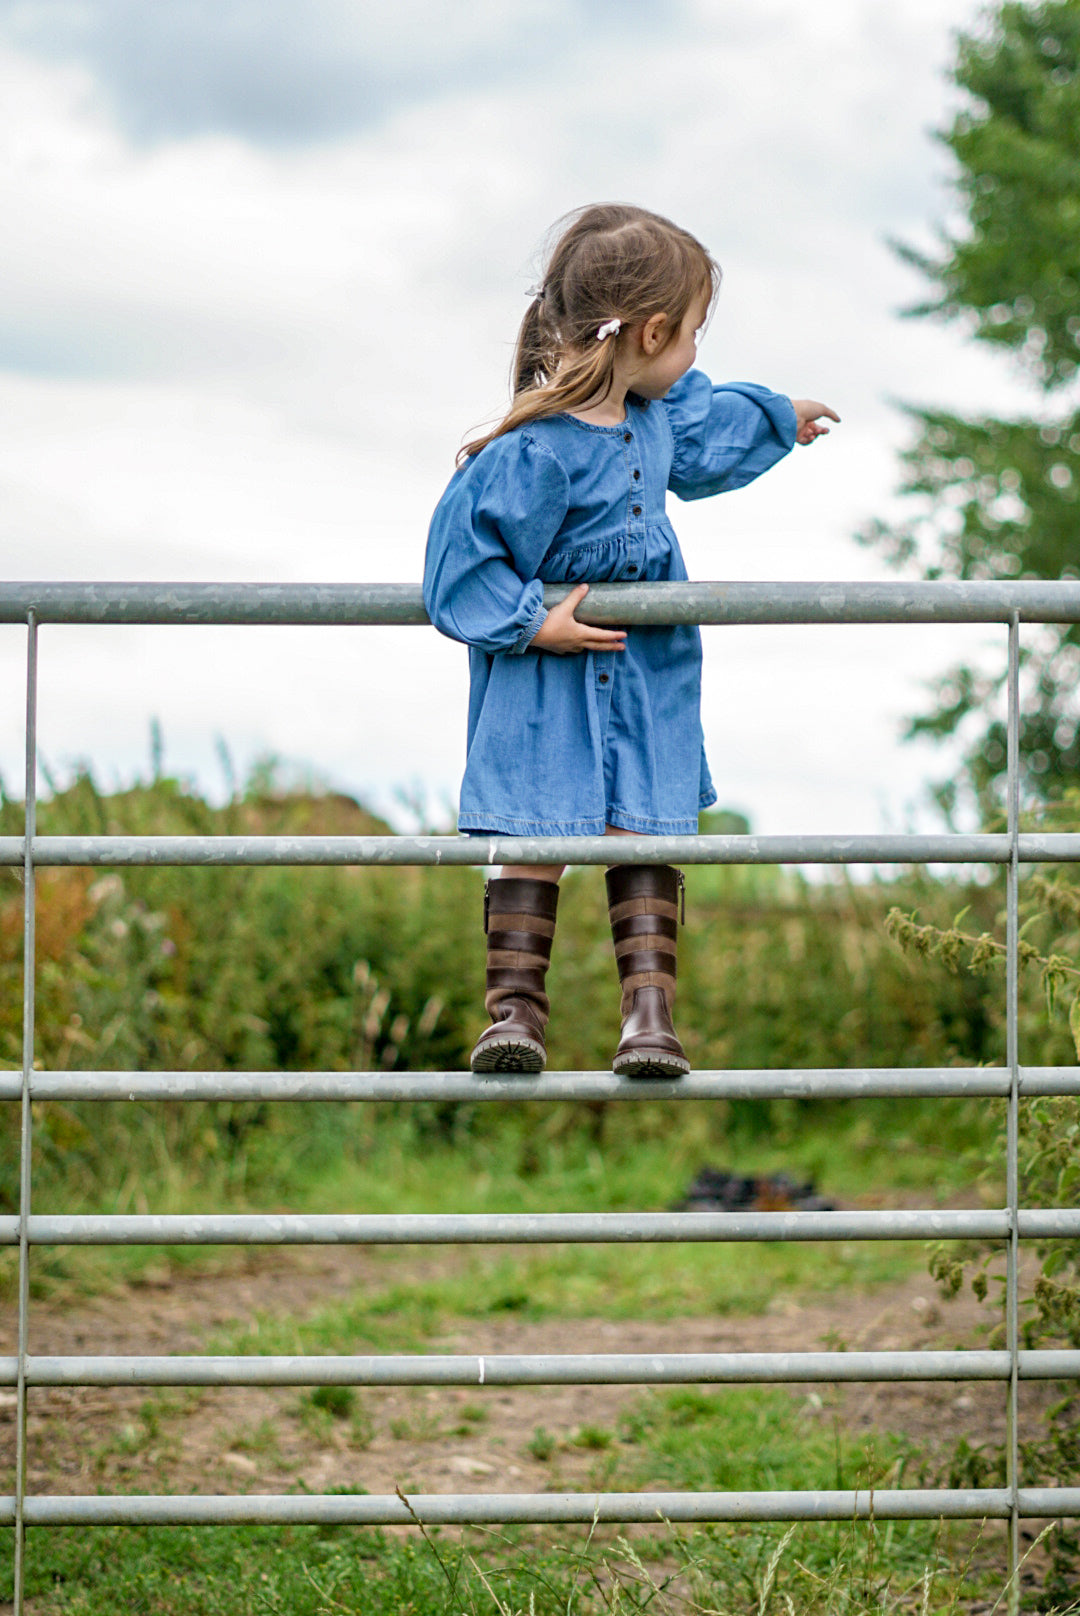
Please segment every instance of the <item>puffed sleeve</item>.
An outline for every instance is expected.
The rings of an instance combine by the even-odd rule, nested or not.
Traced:
[[[543,587],[536,576],[542,560],[569,507],[569,479],[559,460],[550,450],[519,429],[494,440],[456,472],[434,513],[429,531],[424,572],[424,602],[432,622],[443,634],[489,653],[523,653],[544,621]]]
[[[733,383],[714,386],[701,371],[690,370],[662,400],[675,442],[668,487],[685,501],[743,487],[784,457],[794,445],[797,422],[790,399],[752,383]]]

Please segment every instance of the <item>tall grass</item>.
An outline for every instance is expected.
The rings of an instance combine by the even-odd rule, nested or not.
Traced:
[[[113,1616],[119,1608],[136,1616],[239,1616],[258,1612],[294,1616],[624,1616],[648,1610],[652,1616],[969,1616],[1000,1616],[1009,1592],[977,1528],[942,1524],[922,1532],[919,1549],[901,1548],[889,1525],[875,1522],[789,1528],[721,1527],[688,1532],[659,1521],[652,1531],[569,1528],[557,1535],[494,1529],[458,1533],[421,1528],[413,1534],[346,1528],[270,1528],[266,1527],[30,1529],[27,1596],[38,1616]],[[1068,1597],[1055,1605],[1037,1604],[1044,1616],[1076,1616],[1080,1602]]]

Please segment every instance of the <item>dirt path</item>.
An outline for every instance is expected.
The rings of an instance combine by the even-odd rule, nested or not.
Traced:
[[[34,1492],[155,1491],[283,1491],[301,1485],[315,1492],[361,1487],[369,1491],[528,1491],[596,1486],[610,1460],[604,1436],[643,1394],[641,1387],[475,1388],[362,1390],[351,1409],[319,1409],[296,1388],[175,1391],[86,1388],[34,1390],[30,1399],[28,1483]],[[925,1276],[870,1294],[834,1294],[820,1302],[780,1301],[765,1315],[656,1321],[558,1320],[532,1322],[509,1316],[451,1321],[424,1349],[473,1353],[807,1350],[844,1343],[850,1350],[978,1345],[977,1326],[986,1315],[970,1295],[942,1304]],[[32,1353],[180,1353],[204,1350],[207,1338],[262,1311],[300,1317],[391,1277],[380,1256],[351,1248],[293,1249],[254,1253],[218,1275],[149,1270],[140,1284],[75,1306],[40,1300],[31,1306]],[[975,1441],[1002,1435],[1004,1392],[999,1384],[933,1384],[792,1388],[810,1418],[832,1421],[838,1412],[847,1429],[879,1427],[902,1431],[933,1449],[963,1430]],[[393,1277],[418,1279],[446,1266],[446,1256],[419,1251],[396,1253]],[[0,1456],[10,1479],[14,1448],[14,1393],[0,1391]]]

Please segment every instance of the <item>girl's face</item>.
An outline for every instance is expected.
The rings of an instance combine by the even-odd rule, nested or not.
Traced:
[[[661,399],[693,365],[696,358],[698,338],[707,318],[711,298],[703,292],[690,306],[677,331],[658,352],[651,354],[643,350],[640,369],[631,383],[633,390],[646,398]],[[643,348],[647,347],[649,340],[647,323],[643,336]]]

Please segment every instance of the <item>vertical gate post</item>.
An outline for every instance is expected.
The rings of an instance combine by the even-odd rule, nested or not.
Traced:
[[[1006,1291],[1006,1342],[1009,1359],[1006,1417],[1006,1478],[1010,1501],[1008,1529],[1008,1616],[1018,1616],[1020,1609],[1018,1371],[1019,1197],[1018,1168],[1019,1128],[1018,969],[1019,766],[1019,613],[1011,612],[1008,635],[1007,722],[1007,826],[1009,841],[1009,860],[1006,872],[1006,989],[1007,1063],[1009,1074],[1006,1150],[1006,1193],[1009,1230],[1007,1248]]]
[[[37,619],[33,610],[28,615],[25,745],[24,841],[23,1058],[21,1100],[17,1366],[14,1580],[14,1616],[23,1616],[25,1573],[25,1529],[24,1516],[27,1464],[27,1379],[29,1279],[29,1222],[31,1205],[32,1117],[30,1084],[34,1063],[35,961],[35,874],[33,860],[33,840],[36,830]]]

